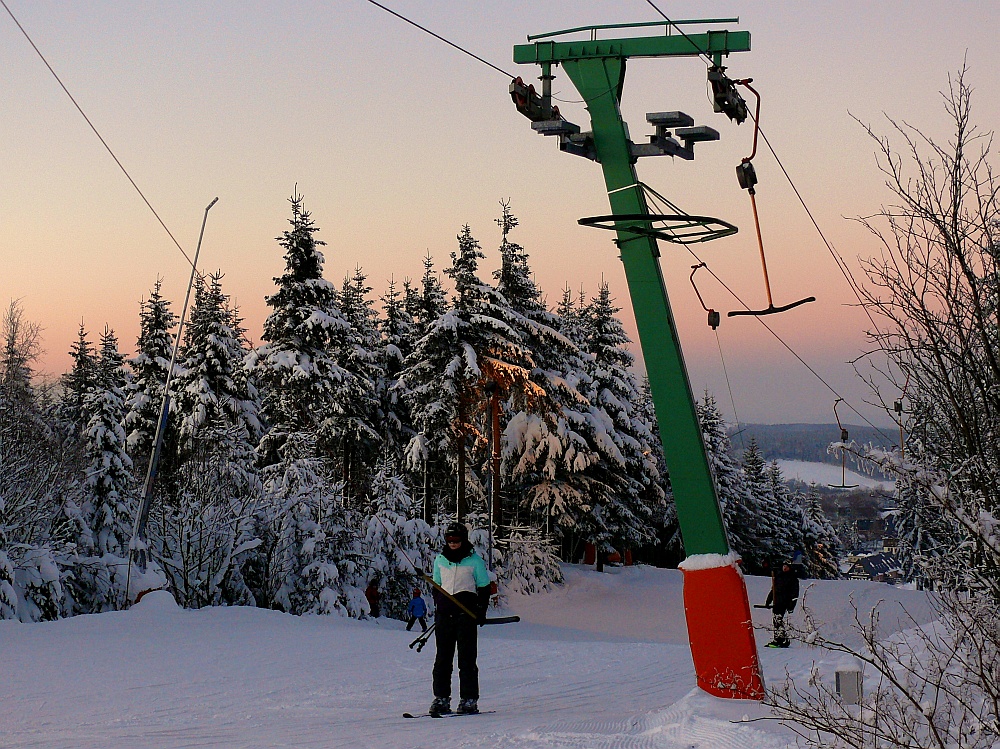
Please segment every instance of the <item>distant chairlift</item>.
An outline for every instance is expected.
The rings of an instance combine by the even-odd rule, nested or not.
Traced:
[[[836,485],[830,484],[828,487],[838,489],[847,489],[856,488],[859,484],[849,485],[846,484],[846,448],[841,448],[842,466],[842,481],[840,485]],[[834,411],[837,422],[840,429],[840,441],[846,445],[849,441],[849,435],[848,430],[843,427],[840,421],[837,411],[837,406],[844,398],[837,398],[834,404]]]

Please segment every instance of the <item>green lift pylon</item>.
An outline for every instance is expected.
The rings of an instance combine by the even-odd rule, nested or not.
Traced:
[[[628,284],[687,557],[683,564],[685,613],[698,686],[715,696],[762,700],[763,686],[744,578],[731,553],[678,336],[658,258],[657,236],[670,238],[656,228],[634,166],[638,157],[663,154],[692,159],[694,142],[719,139],[712,128],[694,127],[692,118],[680,112],[659,112],[646,117],[657,128],[649,143],[632,143],[619,108],[628,57],[712,56],[717,81],[723,55],[750,50],[749,32],[711,31],[695,34],[670,34],[680,24],[715,24],[739,19],[714,19],[699,21],[586,27],[528,37],[530,44],[514,46],[514,62],[541,65],[542,95],[517,78],[509,90],[519,110],[532,120],[535,131],[560,137],[560,149],[601,163],[613,217],[617,240]],[[591,117],[590,133],[565,120],[551,104],[552,66],[561,66],[584,100]],[[660,35],[598,40],[600,30],[646,26],[665,27]],[[583,33],[590,34],[586,41],[556,41],[555,37]],[[686,239],[682,236],[671,241],[703,241],[711,236]]]

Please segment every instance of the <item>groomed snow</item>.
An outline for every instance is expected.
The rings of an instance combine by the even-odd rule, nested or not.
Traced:
[[[471,718],[405,720],[400,714],[425,710],[431,699],[432,644],[419,654],[406,647],[415,635],[395,620],[357,621],[331,617],[299,617],[244,607],[181,610],[166,593],[151,593],[129,611],[78,617],[43,624],[0,623],[3,675],[0,679],[0,746],[87,749],[210,747],[464,747],[657,748],[766,749],[794,746],[792,732],[773,722],[740,722],[767,713],[756,703],[719,700],[695,689],[681,599],[682,572],[649,568],[610,568],[604,574],[579,566],[566,566],[567,584],[554,592],[511,600],[508,611],[522,616],[522,623],[480,629],[481,707],[498,712]],[[848,633],[851,596],[863,612],[882,600],[885,624],[905,605],[919,623],[931,617],[925,595],[873,582],[807,582],[816,617],[837,633]],[[839,657],[796,643],[788,650],[759,649],[767,680],[778,679],[786,672],[805,675],[814,661],[831,676]],[[751,603],[763,602],[770,579],[747,577]],[[755,626],[768,624],[770,611],[754,609]],[[758,632],[758,643],[766,643],[767,631]]]

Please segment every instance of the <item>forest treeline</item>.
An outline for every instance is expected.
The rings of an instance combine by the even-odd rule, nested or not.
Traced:
[[[323,242],[301,196],[294,195],[288,228],[277,238],[286,266],[267,302],[270,311],[255,347],[217,272],[199,276],[170,379],[169,408],[144,547],[152,566],[139,585],[166,587],[183,606],[254,605],[295,613],[370,614],[363,590],[374,582],[388,614],[400,616],[412,589],[441,546],[441,526],[457,517],[473,527],[472,540],[498,576],[501,592],[541,590],[560,581],[559,561],[578,561],[589,543],[603,560],[612,550],[629,551],[638,560],[672,565],[684,556],[649,390],[633,368],[633,356],[606,282],[591,296],[563,291],[553,308],[532,276],[527,252],[511,238],[518,221],[504,202],[498,223],[500,267],[487,279],[479,270],[486,253],[466,225],[442,273],[428,254],[421,279],[391,282],[377,301],[361,267],[337,285],[324,278]],[[139,309],[140,331],[132,357],[124,356],[114,331],[106,327],[95,342],[82,323],[71,351],[73,365],[56,386],[43,386],[32,376],[41,334],[15,301],[3,321],[0,397],[0,617],[30,621],[119,608],[137,594],[135,578],[127,591],[134,519],[153,447],[178,325],[178,311],[156,281]],[[733,546],[751,573],[802,549],[812,576],[837,576],[838,543],[814,493],[794,494],[754,445],[736,462],[715,400],[706,392],[699,411]]]

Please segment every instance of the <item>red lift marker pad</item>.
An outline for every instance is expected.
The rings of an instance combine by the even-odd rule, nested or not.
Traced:
[[[736,563],[736,555],[702,554],[690,556],[679,565],[684,574],[683,594],[689,638],[698,686],[710,694],[721,698],[760,700],[764,699],[764,688],[754,635],[751,614],[744,578]]]

